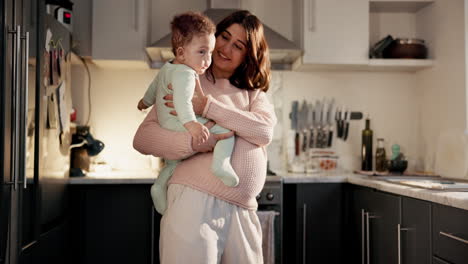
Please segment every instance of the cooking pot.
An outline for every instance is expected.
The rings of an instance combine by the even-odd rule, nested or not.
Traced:
[[[424,40],[420,39],[408,38],[396,38],[390,45],[384,49],[382,53],[384,58],[391,58],[395,59],[399,58],[416,59],[427,59],[427,48],[425,44]]]

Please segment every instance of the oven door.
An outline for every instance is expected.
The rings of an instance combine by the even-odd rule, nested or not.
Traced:
[[[257,198],[258,204],[258,213],[257,211],[262,228],[262,243],[264,262],[266,264],[274,263],[279,264],[283,263],[282,260],[282,216],[282,182],[269,182],[267,181],[263,190]]]

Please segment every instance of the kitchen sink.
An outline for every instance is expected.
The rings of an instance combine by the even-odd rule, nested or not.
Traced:
[[[399,175],[394,176],[379,176],[378,179],[387,182],[413,187],[434,190],[442,191],[459,192],[468,192],[468,183],[467,181],[448,179],[435,176],[423,176]]]

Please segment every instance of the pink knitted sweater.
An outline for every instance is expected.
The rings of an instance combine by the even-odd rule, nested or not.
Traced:
[[[208,101],[203,113],[203,116],[214,121],[220,125],[235,132],[235,145],[231,160],[232,165],[239,178],[239,185],[235,187],[227,187],[215,176],[210,171],[213,152],[198,153],[184,160],[177,167],[168,184],[181,184],[209,194],[226,201],[247,209],[257,209],[257,203],[255,198],[260,192],[265,182],[267,157],[265,147],[272,141],[273,128],[276,123],[276,118],[273,107],[268,101],[265,93],[258,90],[254,91],[249,91],[232,86],[228,79],[217,79],[215,84],[207,80],[205,76],[201,76],[200,80],[204,92],[208,97]],[[135,149],[143,154],[152,155],[169,159],[181,159],[193,153],[190,134],[186,132],[176,132],[164,129],[159,126],[154,106],[137,131],[133,143]]]

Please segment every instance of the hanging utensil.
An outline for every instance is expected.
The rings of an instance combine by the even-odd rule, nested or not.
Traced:
[[[328,134],[327,139],[327,147],[331,147],[332,146],[333,134],[333,126],[332,113],[335,101],[335,100],[336,99],[332,98],[328,106],[327,115]]]
[[[320,106],[320,127],[319,134],[318,132],[319,137],[317,140],[320,148],[325,148],[327,144],[327,132],[325,129],[327,121],[326,118],[327,118],[326,113],[327,106],[327,102],[326,98],[324,98]]]
[[[342,108],[340,107],[338,107],[335,114],[336,125],[337,127],[337,136],[338,138],[342,138],[343,134],[343,127],[342,112]]]
[[[295,156],[299,156],[299,123],[298,111],[299,105],[298,101],[293,101],[292,103],[290,115],[291,123],[291,129],[295,131],[294,143],[295,147]]]
[[[349,128],[349,123],[351,114],[352,113],[347,110],[346,111],[344,117],[344,125],[343,140],[346,141],[348,136]]]
[[[314,131],[315,127],[315,117],[314,106],[311,102],[308,106],[309,109],[308,114],[308,120],[310,133],[309,134],[309,149],[314,147],[314,139],[315,135]]]
[[[315,147],[317,148],[321,148],[322,136],[322,130],[321,132],[322,126],[322,103],[320,100],[316,100],[315,109],[314,111],[315,115],[315,119],[316,121],[315,126],[317,130],[317,134],[315,143]]]
[[[309,110],[308,109],[308,105],[306,101],[304,100],[301,107],[299,118],[301,126],[300,127],[300,132],[302,135],[302,149],[301,147],[302,152],[306,152],[307,148],[307,142],[308,144],[307,135],[309,127],[308,120],[308,114]]]

